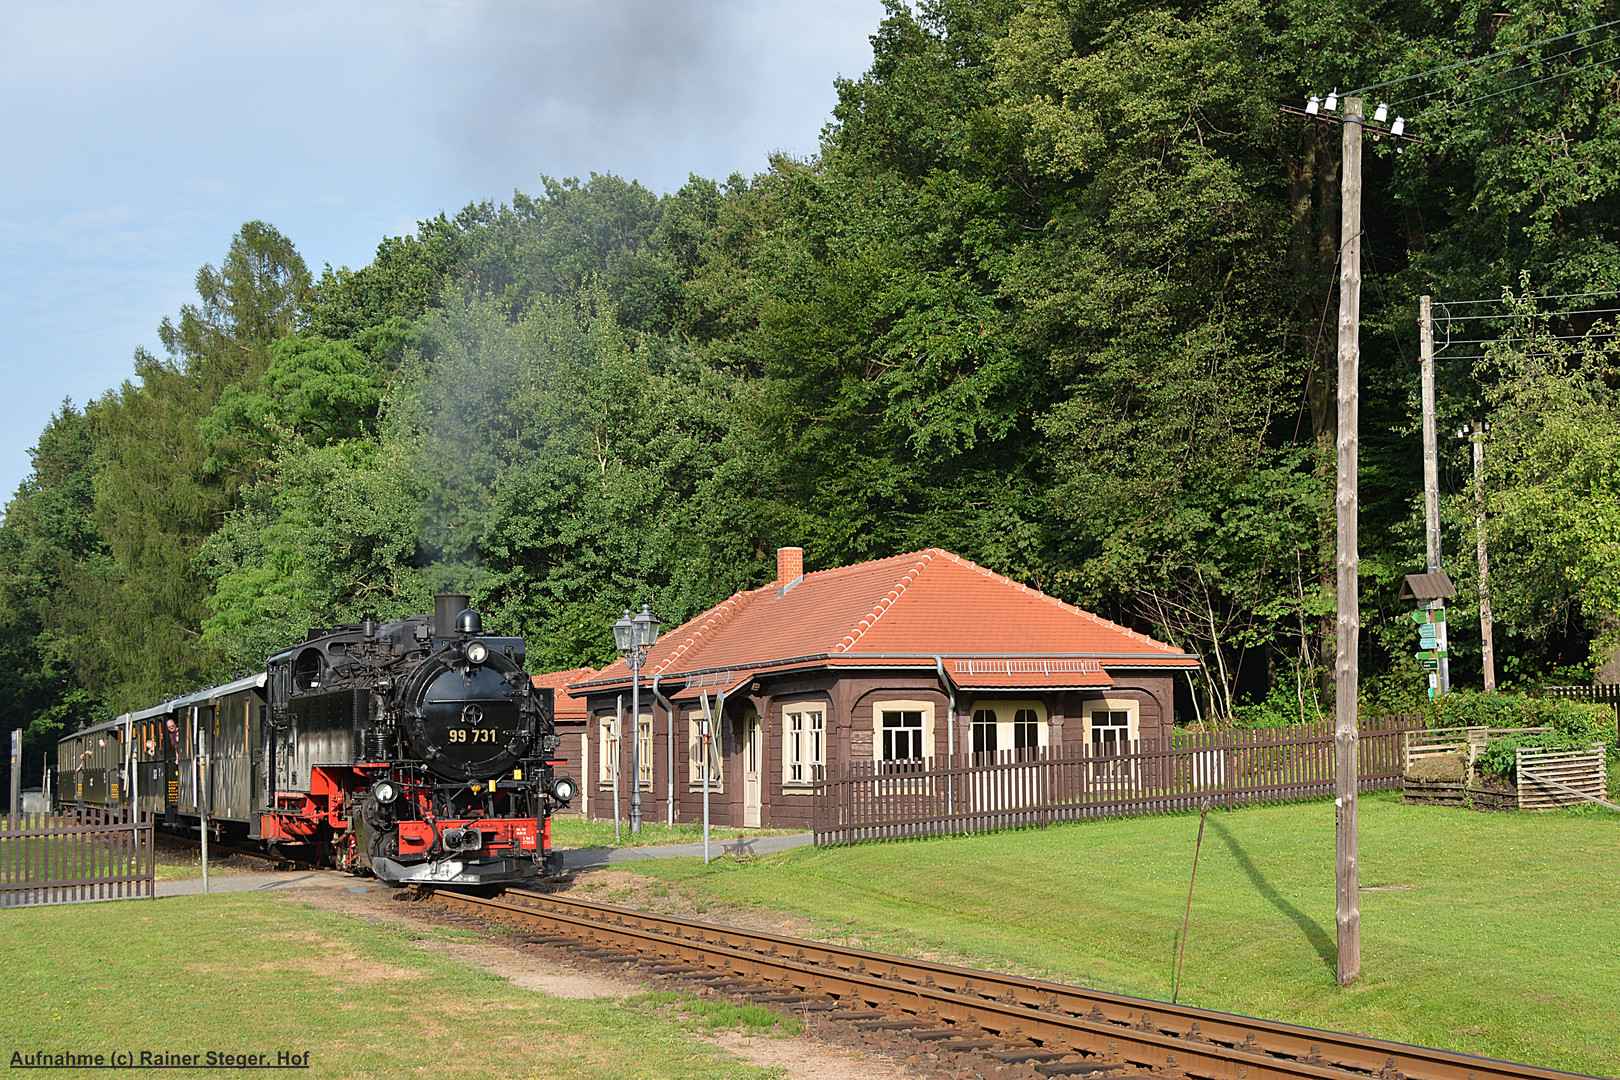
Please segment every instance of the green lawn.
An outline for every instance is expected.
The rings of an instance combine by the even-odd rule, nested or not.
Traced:
[[[444,937],[441,932],[408,930],[261,896],[218,896],[33,908],[0,912],[0,953],[6,960],[0,1012],[6,1019],[4,1059],[16,1052],[139,1052],[265,1054],[310,1052],[311,1070],[270,1075],[325,1077],[588,1078],[765,1078],[774,1074],[742,1064],[698,1039],[693,1032],[736,1023],[758,1026],[772,1018],[738,1009],[735,1016],[680,1000],[648,997],[632,1008],[612,1000],[568,1001],[537,994],[419,946],[420,937]],[[193,1070],[158,1070],[142,1076],[196,1076]]]
[[[553,847],[561,848],[650,846],[672,844],[702,843],[703,831],[701,823],[683,823],[672,826],[644,820],[642,834],[631,834],[627,821],[620,824],[620,839],[616,840],[613,821],[589,820],[571,816],[557,816],[552,819]],[[710,826],[710,842],[715,845],[737,838],[795,833],[803,830],[748,829]]]
[[[1595,810],[1529,816],[1403,805],[1397,793],[1362,798],[1360,803],[1363,978],[1345,991],[1335,981],[1334,809],[1331,801],[1210,813],[1198,875],[1180,1000],[1201,1006],[1606,1075],[1620,1074],[1620,814]],[[706,901],[767,907],[811,919],[825,935],[878,949],[1026,972],[1112,991],[1168,1000],[1198,822],[1194,814],[1076,824],[963,838],[858,845],[847,849],[804,849],[743,863],[676,860],[627,864],[624,870],[674,880]]]

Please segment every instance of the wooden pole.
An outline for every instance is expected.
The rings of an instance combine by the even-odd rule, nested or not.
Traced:
[[[1420,299],[1420,337],[1423,465],[1425,504],[1426,568],[1431,575],[1443,572],[1442,543],[1439,497],[1434,352],[1434,330],[1431,298],[1423,295]],[[1438,658],[1436,671],[1431,677],[1431,695],[1448,693],[1450,686],[1443,600],[1437,600],[1430,607],[1440,614],[1435,617]]]
[[[1336,817],[1337,973],[1340,984],[1349,985],[1358,975],[1361,967],[1357,846],[1357,747],[1359,650],[1358,529],[1359,301],[1360,292],[1362,107],[1360,98],[1344,98],[1341,197],[1341,268],[1338,331],[1337,531],[1336,770]]]
[[[1200,804],[1200,821],[1195,848],[1195,854],[1189,886],[1189,893],[1184,918],[1184,924],[1179,945],[1178,958],[1173,982],[1172,1005],[1177,1002],[1184,959],[1187,936],[1190,928],[1190,911],[1195,883],[1202,838],[1207,817],[1211,804],[1207,796]]]
[[[1476,509],[1476,528],[1479,577],[1479,608],[1482,648],[1483,687],[1486,692],[1492,692],[1497,688],[1494,661],[1493,625],[1490,601],[1487,550],[1483,450],[1483,425],[1476,421],[1472,435]]]

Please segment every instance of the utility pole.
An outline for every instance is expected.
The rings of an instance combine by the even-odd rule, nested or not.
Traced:
[[[1487,693],[1496,690],[1492,615],[1490,601],[1486,531],[1483,442],[1485,426],[1476,420],[1473,425],[1472,442],[1475,490],[1477,551],[1479,578],[1479,611],[1482,647],[1483,688]]]
[[[1423,462],[1425,502],[1426,569],[1429,574],[1443,574],[1439,496],[1434,356],[1434,330],[1431,297],[1423,295],[1420,299],[1420,338]],[[1430,602],[1436,638],[1437,669],[1430,677],[1431,696],[1450,692],[1447,624],[1443,598]]]
[[[1359,882],[1357,848],[1359,627],[1358,480],[1359,317],[1361,217],[1362,100],[1357,97],[1344,98],[1341,194],[1341,264],[1338,323],[1337,540],[1336,710],[1335,719],[1336,782],[1336,867],[1337,977],[1342,986],[1355,981],[1360,969]]]

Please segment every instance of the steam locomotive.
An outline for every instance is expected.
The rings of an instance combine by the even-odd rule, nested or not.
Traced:
[[[466,885],[518,883],[560,869],[551,847],[550,816],[571,802],[578,784],[559,772],[552,690],[533,687],[522,638],[487,635],[466,596],[440,595],[433,614],[380,624],[374,619],[310,631],[304,642],[270,656],[264,672],[177,698],[65,736],[58,743],[57,794],[61,803],[151,810],[169,824],[193,831],[200,825],[281,851],[396,884]]]

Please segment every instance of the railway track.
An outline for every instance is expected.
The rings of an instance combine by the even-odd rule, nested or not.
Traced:
[[[558,947],[598,960],[633,961],[652,974],[690,981],[792,1010],[824,1012],[867,1031],[903,1036],[936,1052],[969,1053],[1025,1075],[1187,1078],[1222,1080],[1565,1080],[1581,1074],[1092,991],[1078,987],[928,962],[537,892],[510,889],[494,899],[440,890],[433,899],[455,910],[530,930],[519,940]]]

